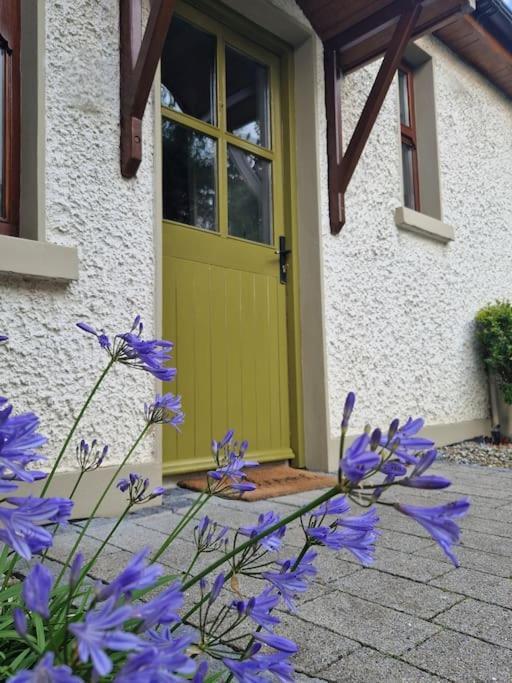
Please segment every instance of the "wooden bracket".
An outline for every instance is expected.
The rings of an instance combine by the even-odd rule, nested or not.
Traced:
[[[407,45],[413,34],[415,25],[422,9],[420,0],[403,0],[403,9],[369,95],[345,153],[342,153],[340,71],[337,62],[337,47],[326,49],[325,56],[326,96],[328,148],[330,225],[332,234],[339,234],[345,222],[344,196],[376,120],[393,79],[404,54]]]
[[[142,37],[142,0],[120,0],[120,92],[121,114],[121,173],[125,178],[135,177],[142,158],[142,120],[174,10],[177,0],[152,0],[149,17]]]

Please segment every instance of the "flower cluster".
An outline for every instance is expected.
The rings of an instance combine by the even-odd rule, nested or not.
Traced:
[[[117,488],[123,493],[127,492],[130,505],[145,503],[164,494],[165,492],[165,487],[157,487],[152,490],[148,491],[150,483],[148,478],[145,478],[135,473],[130,473],[128,477],[120,480],[117,484]]]
[[[246,460],[245,455],[248,448],[248,441],[237,442],[233,440],[234,430],[229,430],[220,441],[212,440],[211,450],[216,464],[216,469],[207,472],[209,489],[213,493],[227,495],[241,494],[252,491],[256,488],[255,484],[247,480],[246,468],[252,468],[258,466],[257,462]]]
[[[90,445],[82,438],[76,449],[76,460],[82,473],[92,471],[99,468],[103,463],[108,453],[109,448],[107,444],[101,447],[96,439],[93,439]]]
[[[99,331],[86,322],[80,322],[76,325],[82,330],[96,337],[102,349],[107,351],[112,361],[121,363],[148,372],[161,381],[172,381],[176,375],[176,369],[165,366],[171,359],[171,353],[174,345],[170,341],[160,340],[143,340],[142,335],[144,328],[141,318],[138,314],[132,324],[131,329],[127,332],[117,334],[112,338],[107,335],[103,329]]]
[[[213,495],[238,496],[255,488],[246,471],[258,464],[246,459],[248,442],[236,442],[232,429],[219,441],[212,441],[213,467],[207,474],[207,488],[180,517],[176,525],[151,556],[148,548],[137,553],[109,583],[85,580],[124,516],[115,523],[90,560],[77,551],[92,518],[149,427],[162,424],[178,429],[184,420],[180,397],[167,392],[145,407],[145,422],[142,430],[94,506],[93,516],[82,523],[76,541],[57,578],[42,560],[23,570],[14,572],[19,558],[27,560],[52,546],[54,532],[71,517],[72,501],[65,497],[10,496],[21,480],[30,484],[47,475],[33,469],[45,440],[38,432],[39,420],[31,413],[16,416],[7,400],[0,397],[0,492],[9,495],[0,503],[0,573],[7,598],[0,596],[2,652],[0,676],[9,683],[111,681],[115,683],[207,681],[209,658],[224,666],[229,680],[250,683],[294,680],[293,658],[299,646],[279,632],[282,610],[296,611],[298,598],[307,591],[317,575],[316,562],[319,552],[348,552],[363,565],[372,564],[379,535],[377,505],[386,505],[414,519],[430,533],[453,563],[457,564],[454,546],[461,540],[457,520],[467,512],[470,503],[464,499],[432,507],[420,507],[402,502],[385,502],[386,492],[392,487],[404,493],[412,489],[438,490],[451,485],[447,479],[431,472],[437,454],[433,443],[420,435],[424,421],[410,418],[403,424],[394,419],[386,432],[368,428],[344,449],[357,397],[352,393],[347,396],[341,422],[341,449],[337,484],[283,519],[271,509],[232,531],[199,512]],[[94,336],[110,356],[110,364],[87,399],[57,459],[58,464],[84,412],[105,375],[115,362],[146,371],[162,381],[174,378],[175,370],[166,366],[173,346],[169,341],[142,339],[143,326],[138,315],[129,331],[112,337],[82,322],[78,327]],[[181,576],[166,576],[158,559],[192,523],[191,562],[184,558]],[[163,487],[151,488],[148,479],[134,473],[118,481],[117,488],[129,498],[124,515],[136,504],[149,502],[164,493]],[[109,448],[81,440],[77,447],[80,479],[101,465]],[[295,522],[303,528],[302,547],[289,555],[286,532]],[[211,554],[210,564],[195,562],[205,553]]]

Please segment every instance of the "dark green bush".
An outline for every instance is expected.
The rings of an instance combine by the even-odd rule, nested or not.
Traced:
[[[483,308],[476,315],[476,331],[483,359],[488,369],[497,375],[506,402],[512,405],[512,305],[508,300],[498,301]]]

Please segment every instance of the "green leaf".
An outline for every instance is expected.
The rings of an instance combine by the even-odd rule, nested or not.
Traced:
[[[35,626],[36,634],[36,639],[37,645],[40,651],[44,651],[46,644],[45,626],[43,621],[39,614],[33,613],[32,620]]]

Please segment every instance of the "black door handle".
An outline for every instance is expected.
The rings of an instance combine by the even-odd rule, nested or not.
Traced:
[[[287,284],[287,273],[288,267],[287,258],[291,251],[291,250],[286,248],[286,237],[283,235],[279,237],[279,250],[274,252],[279,255],[280,284]]]

